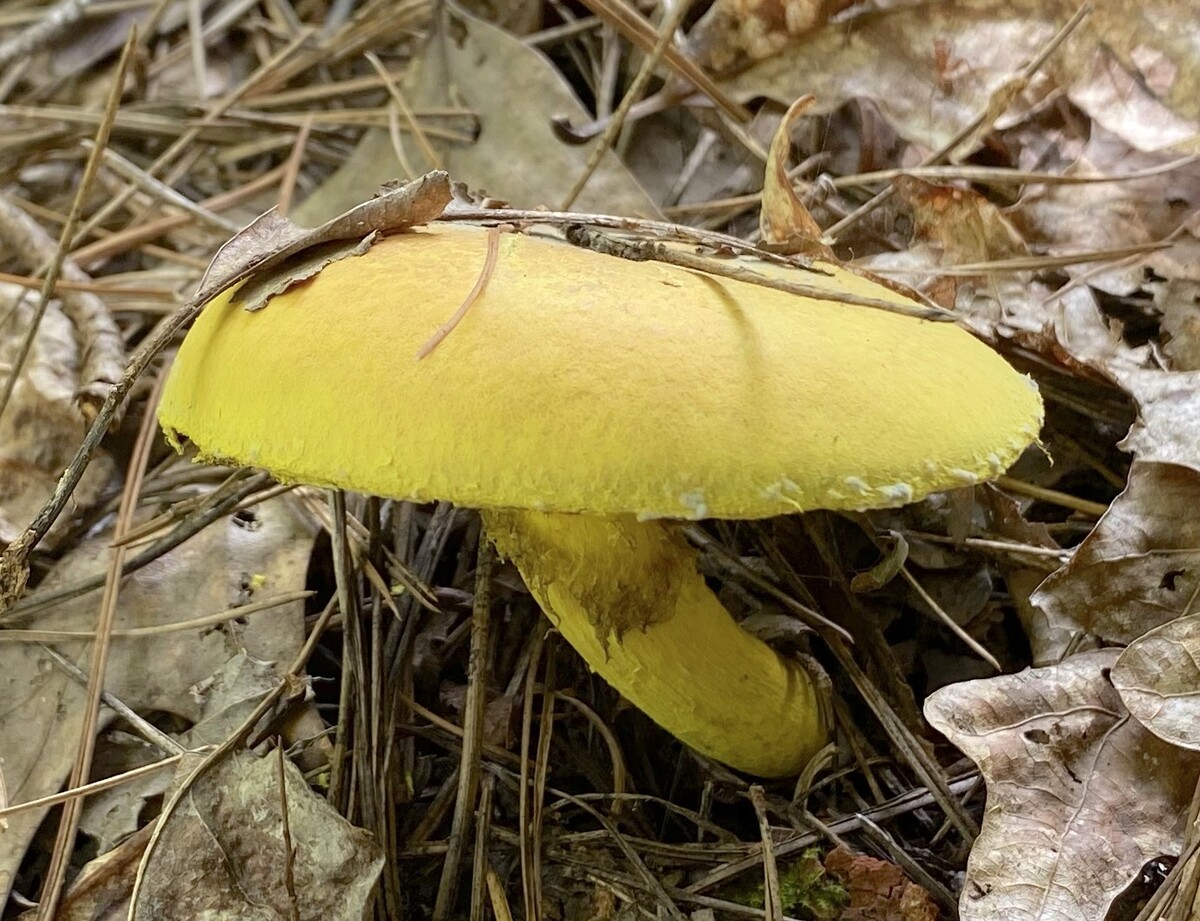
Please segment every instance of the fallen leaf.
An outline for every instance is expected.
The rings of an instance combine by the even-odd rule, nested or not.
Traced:
[[[9,402],[0,416],[0,546],[13,541],[48,501],[66,465],[72,460],[87,428],[74,400],[79,386],[79,350],[68,318],[52,304],[43,316]],[[33,305],[37,296],[5,283],[0,286],[0,383],[15,365],[29,324],[33,321]],[[72,496],[75,510],[90,508],[110,481],[114,470],[106,452],[97,452]],[[65,514],[51,529],[43,546],[52,551],[63,532],[71,526],[73,517]]]
[[[129,917],[162,921],[217,917],[230,921],[298,917],[304,921],[360,921],[365,917],[383,860],[381,850],[368,832],[352,826],[309,788],[298,768],[284,758],[282,788],[275,754],[262,758],[238,752],[202,773],[162,826],[158,840],[145,865],[142,887]],[[283,804],[285,800],[291,853],[286,849],[283,828]],[[288,869],[296,901],[289,892]],[[185,762],[184,776],[195,766]]]
[[[444,168],[458,181],[501,198],[520,208],[557,207],[585,166],[592,147],[567,145],[554,134],[552,121],[563,116],[574,123],[589,122],[593,115],[581,104],[559,71],[540,53],[499,28],[453,8],[445,7],[443,28],[433,30],[424,50],[413,62],[401,88],[412,109],[453,106],[470,111],[473,141],[456,142],[429,135],[428,139]],[[343,210],[386,181],[404,173],[386,130],[368,131],[344,166],[294,212],[300,221],[313,221]],[[575,204],[579,211],[658,217],[658,209],[613,152],[608,150]],[[403,150],[414,170],[432,167],[413,138],[403,137]]]
[[[761,195],[760,230],[763,241],[774,251],[789,254],[807,254],[832,260],[832,251],[821,240],[822,230],[797,195],[788,176],[787,169],[791,148],[791,130],[794,124],[816,101],[809,95],[796,100],[788,109],[777,129],[769,148],[763,189]]]
[[[1192,512],[1200,498],[1200,471],[1176,465],[1136,460],[1131,469],[1127,485],[1066,564],[1046,578],[1030,598],[1033,605],[1043,613],[1053,634],[1063,640],[1075,631],[1095,635],[1107,643],[1126,644],[1183,614],[1200,582],[1200,520]],[[1064,647],[1044,651],[1047,656],[1063,653]]]
[[[995,95],[1045,46],[1075,8],[1027,1],[974,0],[952,4],[902,5],[826,24],[793,44],[722,82],[723,89],[742,100],[761,95],[784,103],[810,92],[820,100],[816,114],[827,114],[852,99],[870,100],[901,137],[930,149],[940,148],[981,112],[988,110]],[[1021,94],[998,127],[1013,124],[1060,90],[1091,118],[1138,150],[1200,151],[1200,68],[1197,64],[1197,20],[1189,0],[1158,0],[1148,4],[1122,0],[1094,4],[1088,17]]]
[[[960,907],[962,921],[1036,921],[1101,921],[1113,901],[1138,875],[1149,860],[1179,853],[1185,831],[1187,810],[1200,770],[1200,756],[1169,746],[1130,717],[1107,675],[1119,656],[1116,649],[1076,655],[1058,665],[944,687],[926,699],[925,712],[929,722],[978,765],[988,790],[982,830],[971,852]]]
[[[1128,710],[1139,722],[1158,737],[1174,745],[1194,750],[1200,749],[1200,614],[1192,614],[1172,621],[1148,632],[1132,642],[1121,654],[1112,670],[1112,680]]]
[[[258,282],[289,259],[303,252],[348,241],[354,244],[341,255],[361,254],[358,244],[375,234],[396,233],[433,220],[440,216],[452,197],[448,175],[442,171],[434,171],[368,200],[356,203],[343,213],[311,229],[298,226],[273,209],[263,214],[223,245],[217,252],[201,280],[194,301],[203,304],[231,286],[253,274]]]
[[[843,846],[838,846],[826,855],[824,863],[827,872],[845,885],[849,898],[849,904],[843,907],[839,916],[840,921],[936,921],[939,914],[937,904],[925,889],[910,880],[896,864],[870,856],[853,853]]]
[[[304,588],[314,532],[280,497],[212,525],[172,551],[124,578],[116,629],[157,627],[218,612],[254,600]],[[106,689],[140,712],[167,712],[194,723],[205,715],[205,697],[197,691],[243,649],[263,660],[290,662],[303,642],[303,602],[296,602],[215,625],[145,636],[114,636],[106,674]],[[24,802],[58,791],[68,775],[78,743],[85,696],[83,687],[58,667],[45,649],[34,642],[0,642],[0,697],[6,704],[0,715],[0,767],[12,803]],[[82,542],[65,556],[28,600],[105,571],[111,535],[102,534]],[[45,814],[44,808],[12,815],[7,832],[0,836],[0,903],[6,896],[29,841]],[[61,602],[37,614],[37,629],[93,631],[99,597],[95,592]],[[88,642],[64,641],[54,646],[86,670]],[[25,626],[8,619],[6,627]]]

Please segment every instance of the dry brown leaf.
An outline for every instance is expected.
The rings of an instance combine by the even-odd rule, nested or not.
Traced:
[[[0,545],[7,544],[22,532],[53,492],[64,467],[72,459],[87,428],[74,400],[79,386],[79,350],[68,319],[53,305],[44,315],[7,407],[0,418]],[[32,302],[36,299],[23,289],[0,284],[0,382],[7,376],[17,359],[19,348],[33,315]],[[86,509],[96,501],[114,473],[107,454],[98,451],[72,497],[76,509]],[[63,530],[71,525],[71,516],[64,516],[50,531],[45,546],[52,551]]]
[[[800,38],[825,24],[831,16],[853,5],[854,0],[716,0],[688,36],[688,50],[707,68],[720,73],[727,73],[735,69],[775,55]]]
[[[949,686],[929,696],[924,709],[930,722],[978,765],[989,790],[983,825],[970,857],[960,907],[962,921],[1037,921],[1101,921],[1115,897],[1135,879],[1149,860],[1180,852],[1188,808],[1200,768],[1200,756],[1164,743],[1129,716],[1107,675],[1118,657],[1116,649],[1077,655],[1055,666]]]
[[[1021,157],[1029,167],[1073,177],[1122,176],[1148,172],[1174,163],[1174,169],[1117,182],[1054,184],[1029,188],[1013,211],[1013,217],[1031,242],[1041,243],[1050,254],[1068,254],[1146,244],[1162,240],[1175,233],[1200,206],[1200,162],[1182,162],[1164,153],[1145,153],[1095,124],[1085,144],[1061,138],[1046,150]],[[1189,277],[1200,280],[1200,269],[1194,261],[1164,253],[1152,253],[1147,258],[1109,265],[1083,263],[1067,266],[1065,271],[1097,288],[1118,295],[1129,295],[1145,286],[1145,265],[1149,265],[1165,278]],[[1185,233],[1179,243],[1195,244],[1196,233]]]
[[[797,195],[787,174],[791,148],[791,130],[794,124],[815,102],[814,96],[808,95],[796,100],[787,110],[774,135],[768,153],[759,220],[762,239],[773,251],[795,254],[803,253],[828,259],[834,258],[832,252],[821,240],[822,230]]]
[[[383,864],[382,852],[369,832],[353,827],[309,787],[300,771],[285,758],[282,789],[275,754],[262,758],[238,752],[203,773],[167,819],[147,863],[137,903],[132,908],[138,918],[162,921],[218,917],[227,921],[260,921],[264,918],[298,918],[309,921],[359,921],[366,916],[376,878]],[[282,802],[286,801],[291,854],[285,849]],[[295,903],[289,898],[287,869],[294,880]],[[195,765],[185,761],[182,772],[185,777]]]
[[[173,737],[185,750],[194,751],[206,746],[222,744],[237,729],[259,703],[278,683],[279,677],[273,663],[257,659],[243,652],[232,657],[213,675],[188,690],[198,704],[201,716],[190,729]],[[140,827],[147,800],[164,794],[171,783],[171,771],[161,771],[87,797],[80,820],[80,830],[95,840],[98,853],[105,853]],[[160,760],[165,754],[142,738],[117,729],[98,738],[92,775],[99,777],[110,776]]]
[[[402,88],[408,105],[414,109],[453,106],[468,110],[473,117],[439,121],[439,127],[476,134],[471,142],[456,142],[430,135],[429,142],[453,178],[524,208],[557,207],[587,162],[592,147],[567,145],[554,134],[552,120],[563,117],[582,124],[592,119],[561,74],[542,54],[495,26],[450,7],[445,7],[446,29],[434,32],[420,55],[413,62]],[[344,166],[294,212],[299,220],[316,221],[345,209],[384,182],[405,173],[386,130],[368,131]],[[612,151],[608,151],[575,204],[582,211],[658,217],[657,207]],[[414,170],[432,168],[411,135],[402,137],[405,156]]]
[[[968,0],[951,4],[907,4],[826,24],[784,50],[731,77],[722,86],[741,100],[763,95],[784,103],[810,91],[819,98],[819,114],[832,111],[851,99],[869,99],[902,137],[931,149],[940,148],[977,114],[988,109],[995,94],[1039,52],[1076,8],[1027,0]],[[1200,25],[1190,0],[1108,0],[1093,5],[1091,14],[1020,97],[999,128],[1014,122],[1061,87],[1067,98],[1104,127],[1140,150],[1200,151],[1200,68],[1197,61]],[[727,32],[728,39],[705,35],[705,48],[746,45]],[[745,22],[757,29],[758,21],[752,17]]]
[[[298,226],[272,209],[262,215],[224,244],[217,252],[201,280],[195,299],[197,303],[207,302],[221,292],[253,274],[257,280],[284,266],[285,261],[304,252],[350,242],[350,248],[331,252],[321,266],[337,258],[361,253],[360,244],[377,234],[395,233],[437,219],[452,199],[449,177],[444,171],[434,171],[353,206],[343,213],[311,229]],[[295,278],[293,284],[315,273],[318,269]]]
[[[972,190],[933,183],[911,176],[901,176],[894,184],[898,197],[909,206],[914,222],[914,238],[932,246],[940,265],[953,266],[1005,259],[1028,255],[1029,251],[1021,234],[993,203]]]
[[[1155,308],[1161,313],[1162,348],[1173,369],[1180,371],[1200,371],[1200,281],[1188,279],[1177,279],[1145,285],[1153,294]]]
[[[826,871],[844,885],[849,896],[849,904],[844,907],[838,917],[842,921],[936,921],[939,914],[937,904],[925,889],[908,879],[901,868],[893,863],[865,855],[854,854],[843,846],[838,846],[827,854],[824,861]]]
[[[1129,712],[1146,728],[1170,744],[1200,751],[1200,614],[1191,614],[1170,622],[1139,637],[1123,651],[1112,670],[1112,680]]]
[[[116,628],[157,626],[212,614],[233,606],[304,588],[314,532],[310,524],[292,512],[287,499],[277,498],[210,526],[174,550],[124,579]],[[303,642],[303,602],[293,602],[217,626],[199,627],[154,636],[114,637],[106,675],[106,688],[138,711],[168,712],[195,723],[206,715],[203,688],[229,659],[245,650],[262,660],[290,662]],[[22,642],[0,643],[0,733],[1,768],[12,803],[25,802],[57,791],[69,773],[78,742],[85,697],[84,688],[59,668],[40,645]],[[65,557],[29,599],[81,578],[104,572],[111,536],[102,535],[82,543]],[[0,841],[0,903],[5,897],[30,839],[46,810],[31,810],[14,815]],[[37,629],[93,631],[99,594],[94,592],[60,603],[37,615]],[[55,644],[57,649],[87,670],[84,643],[73,641]]]
[[[1031,597],[1031,602],[1043,613],[1052,632],[1062,640],[1064,633],[1082,632],[1092,634],[1109,643],[1125,644],[1183,614],[1200,581],[1200,521],[1193,512],[1200,500],[1200,471],[1176,465],[1136,460],[1131,469],[1127,485],[1066,565],[1049,576]],[[1063,648],[1043,650],[1047,658],[1063,652]]]

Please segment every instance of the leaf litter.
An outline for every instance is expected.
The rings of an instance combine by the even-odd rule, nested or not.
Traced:
[[[1051,410],[1042,440],[999,485],[863,518],[818,515],[711,532],[726,554],[705,559],[729,609],[752,624],[793,623],[793,604],[812,608],[855,638],[852,669],[801,628],[772,630],[777,644],[819,656],[840,681],[838,750],[797,784],[754,794],[744,779],[677,748],[536,629],[539,616],[512,571],[501,568],[493,582],[503,604],[485,697],[490,724],[482,751],[459,748],[463,703],[478,691],[465,676],[476,522],[468,512],[349,498],[344,536],[327,508],[313,519],[350,545],[363,625],[341,616],[309,671],[319,703],[276,713],[304,743],[292,752],[336,810],[373,834],[385,857],[323,809],[313,813],[321,836],[356,839],[355,872],[310,863],[295,825],[293,859],[242,877],[284,914],[310,883],[338,884],[358,912],[377,873],[377,912],[432,912],[441,877],[462,874],[461,911],[615,917],[640,901],[713,917],[770,916],[764,867],[830,839],[894,858],[868,869],[854,917],[932,917],[932,901],[965,917],[1099,918],[1137,900],[1144,869],[1187,851],[1194,758],[1195,523],[1200,416],[1195,287],[1196,25],[1179,3],[1097,5],[1028,79],[1015,80],[1067,18],[1051,6],[1021,12],[983,2],[934,9],[716,0],[685,28],[684,44],[734,98],[750,101],[764,123],[791,106],[768,148],[671,77],[630,118],[584,193],[583,208],[644,218],[674,208],[696,226],[762,241],[765,255],[820,246],[916,288],[1036,377]],[[417,42],[428,7],[377,2],[360,5],[312,2],[267,21],[197,3],[205,44],[173,7],[147,25],[146,60],[119,115],[112,148],[147,173],[162,173],[160,137],[193,132],[171,182],[248,229],[223,249],[217,221],[179,220],[178,200],[102,168],[99,181],[123,204],[86,203],[81,265],[93,279],[156,280],[170,267],[202,299],[249,276],[267,280],[249,307],[370,245],[371,231],[399,232],[444,214],[451,179],[527,209],[554,207],[582,171],[589,148],[571,147],[561,125],[602,125],[641,61],[625,42],[639,13],[597,1],[598,19],[560,20],[552,8],[487,13],[541,32],[521,35],[455,10]],[[105,773],[155,766],[165,745],[222,745],[294,655],[301,624],[331,593],[330,542],[302,526],[285,570],[316,599],[289,601],[287,640],[254,666],[240,652],[242,626],[207,622],[170,635],[114,638],[115,648],[152,649],[109,664],[114,709],[99,730]],[[69,657],[85,657],[84,642],[52,631],[89,629],[98,581],[75,562],[102,567],[129,431],[119,421],[33,560],[32,591],[5,615],[15,666],[17,713],[0,772],[8,804],[55,791],[69,764],[74,679],[17,632],[35,630]],[[145,584],[149,623],[208,616],[261,595],[274,563],[238,568],[220,538],[269,507],[312,516],[311,496],[251,506],[264,484],[222,483],[158,452],[133,557],[120,616],[139,618]],[[91,47],[17,12],[0,14],[0,29],[78,75],[78,88],[30,65],[13,71],[1,116],[21,127],[0,143],[7,193],[52,232],[79,164],[71,146],[92,133],[84,104],[107,93],[114,39],[131,12],[85,11]],[[55,484],[85,427],[73,401],[86,311],[65,322],[52,303],[0,429],[0,457],[19,457],[29,477],[0,481],[0,541],[13,541]],[[152,899],[203,862],[185,834],[195,816],[175,809],[146,851],[172,767],[93,796],[83,829],[111,852],[86,865],[63,910],[93,918],[129,896],[142,856],[149,855],[139,899]],[[171,783],[242,796],[242,771],[259,772],[266,798],[246,799],[219,828],[253,843],[225,849],[245,875],[259,852],[282,855],[283,819],[254,828],[246,816],[306,802],[303,782],[268,756],[231,755],[196,778],[183,768]],[[980,768],[975,776],[943,745],[938,779],[915,769],[930,741],[913,704],[933,688],[991,668],[928,613],[927,598],[1010,674],[955,683],[928,696],[928,720]],[[35,899],[43,854],[31,845],[44,807],[4,814],[2,878],[16,896]],[[654,134],[679,123],[680,171],[651,199],[621,162],[642,144],[642,112],[654,112]],[[455,779],[464,757],[486,776],[468,861],[453,866],[440,857],[465,833]],[[142,302],[100,294],[130,347],[147,341],[160,315]],[[235,913],[230,885],[196,883],[188,893]],[[374,198],[387,179],[420,180],[429,149],[449,171]],[[204,689],[229,680],[237,702],[208,714]],[[268,210],[297,192],[299,224],[325,225],[308,232]],[[905,578],[871,580],[903,541]],[[9,310],[0,355],[25,333],[20,306]],[[109,896],[97,880],[103,862],[122,869]],[[951,140],[948,167],[915,166]],[[939,831],[940,809],[957,812],[954,832]],[[131,412],[145,411],[145,392],[133,386]],[[438,601],[419,605],[401,584]]]

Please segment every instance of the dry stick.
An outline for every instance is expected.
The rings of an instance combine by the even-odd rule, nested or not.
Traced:
[[[1081,514],[1099,518],[1108,511],[1108,505],[1076,497],[1060,491],[1019,480],[1005,475],[996,478],[993,482],[999,488],[1075,511]]]
[[[346,777],[345,761],[351,712],[350,701],[353,685],[362,677],[354,675],[351,642],[344,644],[342,676],[335,738],[330,765],[330,780],[327,799],[339,812],[348,813],[349,802],[343,793]],[[331,525],[329,529],[338,603],[344,619],[348,621],[357,616],[357,594],[351,589],[349,565],[350,561],[346,527],[347,513],[344,490],[331,490]]]
[[[1019,88],[1028,82],[1091,11],[1091,3],[1082,4],[1070,19],[1049,41],[1034,59],[1029,62],[1015,78],[1007,83],[1003,89]],[[995,120],[1003,111],[994,111],[990,103],[953,137],[940,148],[921,162],[921,167],[938,165],[968,138],[991,120]],[[890,185],[854,211],[827,229],[822,239],[828,243],[835,242],[837,236],[890,198],[895,192],[895,185]]]
[[[122,286],[106,284],[102,281],[71,281],[60,278],[55,284],[54,295],[60,297],[65,293],[69,294],[79,292],[90,294],[129,298],[143,298],[172,301],[177,299],[175,292],[167,288],[155,287]],[[0,282],[11,284],[33,290],[40,290],[43,285],[43,280],[26,275],[16,275],[0,271]],[[64,261],[64,275],[71,261]],[[0,209],[4,206],[5,199],[0,198]]]
[[[626,241],[609,238],[595,231],[589,231],[577,226],[568,226],[566,233],[567,240],[573,244],[599,252],[633,261],[656,261],[693,271],[724,277],[807,298],[872,308],[929,321],[952,322],[957,318],[952,312],[935,305],[917,306],[773,278],[741,265],[731,265],[727,262],[669,248],[663,244],[643,241]]]
[[[282,217],[286,217],[291,205],[304,154],[314,121],[311,113],[304,118],[298,131],[291,151],[284,165],[284,171],[278,195],[277,212]]]
[[[452,332],[486,288],[488,282],[492,276],[497,261],[500,229],[492,226],[487,232],[487,248],[484,265],[474,285],[460,306],[450,318],[446,320],[418,350],[415,357],[418,361],[426,357]]]
[[[62,0],[50,8],[39,11],[38,18],[22,31],[0,45],[0,70],[21,59],[29,57],[66,31],[82,17],[91,0]]]
[[[467,693],[464,708],[462,746],[457,796],[449,838],[449,847],[445,858],[432,917],[436,921],[446,921],[452,913],[463,858],[480,783],[490,649],[490,623],[491,579],[494,560],[494,552],[485,532],[481,530],[477,558],[474,601],[472,611]]]
[[[106,234],[100,239],[74,250],[72,254],[76,261],[83,264],[104,260],[128,251],[143,243],[157,238],[177,228],[188,226],[193,220],[186,214],[172,214],[140,225],[126,227],[119,231]],[[282,165],[272,169],[242,186],[200,201],[198,205],[211,211],[220,211],[235,206],[279,181],[284,174],[286,166]]]
[[[68,248],[100,164],[103,149],[107,146],[116,112],[119,106],[126,76],[136,41],[136,29],[131,29],[118,63],[95,140],[95,145],[89,155],[69,214],[60,234],[58,245],[47,269],[38,304],[0,398],[0,418],[8,405],[18,378],[34,342],[42,319],[48,306],[58,278],[62,272]],[[102,339],[92,342],[80,340],[80,348],[88,374],[108,372],[107,362],[103,369],[89,366],[89,349],[111,345]],[[81,382],[91,397],[97,397],[90,388],[109,384],[110,380],[91,381],[86,378]],[[113,371],[121,365],[118,357],[113,363]],[[112,331],[120,343],[119,334],[112,325]],[[112,322],[103,309],[100,314]],[[94,332],[103,332],[98,324]]]
[[[133,729],[146,740],[168,755],[182,755],[186,750],[174,740],[135,712],[119,698],[105,689],[101,694],[102,702],[130,724]],[[42,650],[54,660],[56,665],[86,689],[88,684],[88,675],[73,661],[51,647],[40,644]],[[88,637],[94,639],[94,633]]]
[[[966,645],[999,674],[1003,672],[1003,668],[995,657],[950,616],[926,590],[912,574],[906,565],[902,564],[899,573],[940,621]]]
[[[125,562],[122,571],[123,578],[144,567],[179,546],[217,520],[237,511],[246,499],[269,479],[267,474],[261,473],[249,477],[230,495],[189,515],[159,541]],[[34,597],[13,605],[0,616],[0,623],[7,623],[17,618],[27,616],[68,599],[80,596],[105,585],[103,574],[83,578],[56,589],[40,592]],[[19,563],[17,556],[10,558],[7,550],[0,558],[0,578],[10,572],[5,567]],[[22,540],[32,533],[32,526],[19,536]],[[0,580],[0,590],[5,584]]]
[[[750,787],[749,796],[757,817],[762,845],[762,859],[764,875],[764,898],[765,916],[768,921],[779,921],[783,916],[782,898],[777,864],[774,851],[772,834],[766,811],[766,804],[763,788],[756,784]]]
[[[189,150],[205,128],[227,112],[235,103],[265,80],[279,65],[304,44],[314,30],[309,29],[299,35],[280,51],[265,62],[251,75],[213,105],[198,122],[177,138],[145,171],[148,176],[155,176],[182,153]],[[80,246],[83,239],[119,208],[125,205],[136,189],[134,185],[129,185],[92,216],[71,239],[71,247]]]
[[[518,823],[519,855],[525,918],[529,921],[540,921],[540,903],[538,881],[534,879],[531,841],[530,837],[529,768],[529,753],[532,730],[533,699],[537,673],[545,646],[544,633],[539,630],[535,637],[525,676],[522,705],[522,725],[519,756]]]
[[[599,165],[602,159],[609,151],[623,127],[631,107],[641,96],[645,87],[659,64],[676,31],[680,26],[691,5],[691,0],[675,0],[675,5],[664,17],[655,43],[649,54],[644,58],[640,68],[604,132],[591,151],[583,172],[576,180],[564,199],[559,210],[569,210]]]
[[[155,177],[148,174],[139,166],[111,148],[105,148],[103,153],[107,166],[125,179],[135,183],[147,193],[177,207],[194,218],[216,230],[229,235],[235,234],[241,230],[241,226],[210,211]],[[94,146],[93,142],[84,140],[84,148],[91,150]]]
[[[87,465],[133,385],[155,356],[199,311],[199,306],[190,302],[161,323],[142,344],[132,357],[125,371],[110,390],[83,439],[75,456],[64,471],[52,495],[29,526],[10,543],[0,558],[0,613],[6,611],[23,593],[28,577],[28,556],[66,506]]]
[[[488,891],[488,875],[490,868],[488,857],[492,804],[495,776],[490,773],[483,777],[476,820],[474,859],[469,921],[485,921],[484,898]]]
[[[283,875],[284,887],[287,894],[291,921],[300,921],[301,917],[295,884],[294,865],[295,852],[290,831],[289,802],[287,792],[287,780],[282,739],[276,741],[277,780],[279,787],[279,792],[281,819],[281,840],[283,864]]]
[[[901,844],[895,841],[891,835],[873,820],[862,814],[856,814],[865,835],[881,848],[912,880],[926,889],[938,903],[950,921],[959,921],[958,902],[947,887],[938,880],[919,862],[912,857]]]
[[[308,590],[299,590],[285,593],[242,606],[199,617],[153,626],[118,629],[112,630],[112,636],[128,638],[162,635],[205,628],[248,616],[312,597],[316,593]],[[91,631],[20,629],[2,629],[0,633],[0,644],[11,643],[57,643],[93,639],[95,634]],[[127,567],[121,575],[128,575]]]
[[[530,862],[537,913],[531,921],[539,921],[541,915],[543,874],[542,869],[545,797],[549,767],[549,755],[554,729],[554,702],[556,695],[556,666],[555,643],[552,638],[547,644],[546,665],[539,728],[538,744],[534,764],[530,836]]]
[[[567,227],[567,239],[574,244],[632,261],[656,261],[690,270],[732,279],[804,297],[872,308],[929,321],[953,322],[956,316],[950,311],[935,305],[915,306],[883,299],[864,296],[774,278],[740,265],[731,265],[727,262],[669,248],[662,244],[642,241],[624,241],[607,238],[596,232]]]
[[[378,74],[407,124],[428,164],[430,169],[437,170],[444,169],[443,162],[432,146],[425,131],[419,123],[399,86],[374,52],[368,52],[364,55]]]
[[[870,679],[860,667],[845,644],[835,637],[828,637],[825,642],[837,658],[839,663],[876,717],[899,754],[928,789],[966,843],[972,844],[979,833],[979,826],[952,795],[949,783],[942,768],[922,746],[920,741],[914,737],[892,707],[874,687]]]
[[[0,809],[0,828],[9,816],[35,809],[47,809],[69,801],[74,798],[81,798],[129,783],[178,764],[183,759],[183,754],[177,754],[149,764],[81,786],[66,789],[59,792],[28,801],[10,805]]]
[[[639,12],[623,0],[582,0],[588,9],[614,28],[625,38],[645,53],[650,53],[655,44],[656,31],[651,23]],[[692,84],[738,124],[751,121],[751,115],[745,108],[727,96],[714,80],[687,56],[672,46],[667,46],[663,54],[666,63],[672,67],[678,75]]]
[[[153,833],[141,858],[129,901],[128,921],[136,921],[137,909],[146,869],[169,819],[200,778],[246,740],[262,719],[285,693],[302,700],[307,692],[307,684],[298,678],[313,653],[321,636],[338,609],[336,599],[332,599],[320,615],[304,645],[280,681],[263,699],[254,710],[223,743],[207,755],[204,759],[179,785],[157,819]]]
[[[111,552],[90,662],[87,697],[76,758],[67,786],[76,787],[84,783],[90,774],[95,747],[96,730],[117,607],[126,548],[118,545]],[[131,525],[157,430],[155,410],[166,379],[166,365],[157,378],[138,433],[113,531],[115,537],[120,537]],[[65,803],[36,916],[37,921],[52,921],[56,913],[75,840],[83,802],[77,798]]]

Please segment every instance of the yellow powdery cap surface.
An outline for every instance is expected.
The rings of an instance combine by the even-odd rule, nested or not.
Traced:
[[[955,324],[923,321],[877,309],[816,300],[653,262],[636,263],[525,234],[502,233],[494,274],[461,323],[426,359],[415,353],[463,303],[484,265],[487,232],[477,227],[439,225],[383,239],[362,256],[344,259],[253,313],[221,296],[206,307],[180,349],[158,413],[166,430],[192,439],[203,455],[265,468],[283,480],[340,486],[371,494],[421,500],[444,499],[469,507],[504,507],[677,518],[760,517],[812,508],[860,508],[895,505],[1000,473],[1037,435],[1043,410],[1033,384]],[[798,282],[907,304],[903,297],[840,268],[831,274],[788,273]]]

